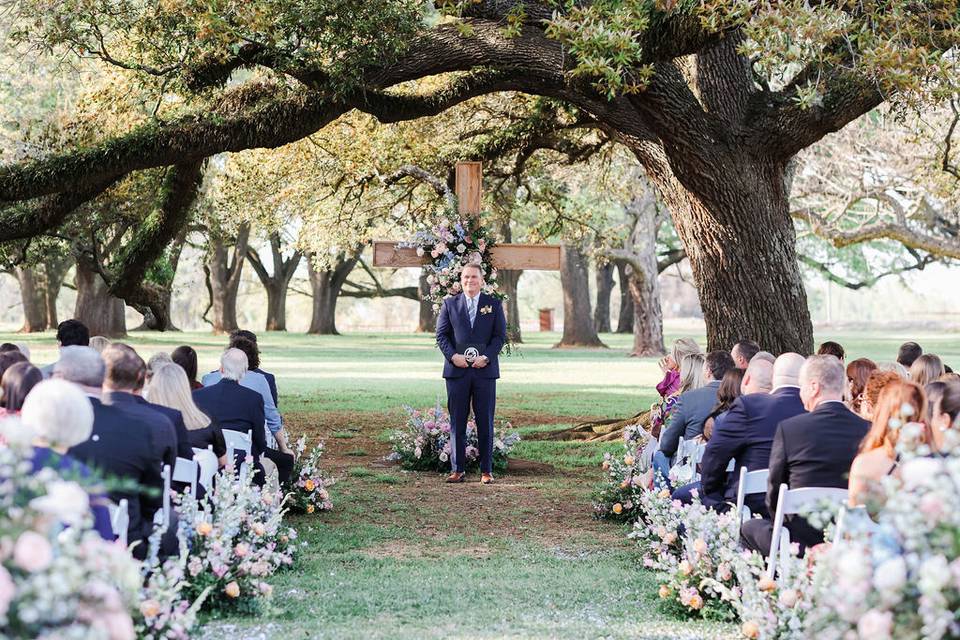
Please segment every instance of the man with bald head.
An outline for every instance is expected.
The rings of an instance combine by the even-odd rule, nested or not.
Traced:
[[[799,373],[805,359],[797,353],[786,353],[777,358],[772,367],[766,359],[752,359],[745,374],[742,388],[744,392],[732,405],[724,420],[718,423],[706,448],[701,464],[702,497],[704,504],[718,510],[726,510],[729,503],[736,500],[740,468],[745,467],[750,471],[767,468],[774,435],[779,422],[805,412],[800,398]],[[762,494],[746,496],[746,504],[753,512],[768,517]],[[737,460],[733,475],[726,473],[730,460]],[[769,393],[765,391],[769,380],[774,387]]]

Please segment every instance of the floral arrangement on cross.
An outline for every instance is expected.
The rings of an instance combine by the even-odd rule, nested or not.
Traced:
[[[432,303],[434,314],[439,313],[444,298],[461,293],[460,272],[466,264],[478,264],[483,271],[485,283],[483,292],[501,298],[505,297],[498,290],[497,271],[492,263],[491,250],[495,244],[491,231],[480,223],[480,216],[470,216],[465,219],[448,211],[433,224],[416,230],[410,240],[400,243],[400,247],[415,248],[418,256],[430,256],[432,262],[424,267],[430,272],[427,278],[429,290],[425,299]]]

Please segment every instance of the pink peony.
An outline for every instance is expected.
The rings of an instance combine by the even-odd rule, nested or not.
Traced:
[[[245,543],[237,543],[234,548],[234,552],[236,556],[241,558],[247,556],[249,553],[249,546]]]
[[[33,573],[44,570],[49,567],[53,560],[53,550],[48,540],[40,534],[33,531],[25,531],[20,535],[15,544],[13,554],[13,561],[16,566],[28,572]]]
[[[132,620],[130,616],[126,612],[120,611],[111,611],[101,615],[93,620],[93,626],[106,631],[109,640],[134,640],[136,636]]]
[[[8,571],[0,564],[0,618],[3,618],[6,614],[15,594],[15,585]]]
[[[893,625],[893,617],[891,612],[887,611],[879,611],[875,609],[870,609],[858,620],[857,629],[861,638],[869,638],[872,640],[885,640],[891,637]]]

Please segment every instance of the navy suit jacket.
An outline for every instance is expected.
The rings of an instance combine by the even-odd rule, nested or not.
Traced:
[[[141,396],[135,396],[140,404],[156,411],[168,417],[173,424],[176,433],[177,441],[177,456],[185,459],[192,460],[194,455],[190,441],[189,433],[185,425],[181,412],[173,408],[149,402]]]
[[[768,468],[772,443],[778,424],[782,421],[805,412],[799,393],[799,389],[794,387],[781,387],[770,393],[758,393],[743,395],[736,399],[722,421],[717,421],[701,462],[701,478],[704,503],[712,505],[735,499],[739,480],[740,467],[745,467],[750,471]],[[727,465],[732,458],[737,460],[732,479],[728,483]],[[763,505],[762,495],[750,501],[759,506]]]
[[[479,294],[474,325],[471,329],[465,294],[461,293],[444,300],[437,322],[436,331],[436,341],[445,358],[443,378],[458,378],[464,376],[469,368],[457,368],[450,360],[457,352],[457,344],[479,344],[486,345],[482,354],[490,360],[485,368],[473,369],[475,375],[482,378],[499,378],[499,354],[506,340],[506,322],[501,300],[484,293]],[[484,308],[489,308],[491,312],[483,313]]]
[[[176,429],[171,419],[165,414],[154,409],[139,397],[127,392],[110,391],[103,394],[102,400],[105,405],[117,406],[127,413],[133,419],[148,425],[154,434],[155,441],[161,450],[164,464],[169,464],[172,472],[175,465],[178,452],[178,441]]]
[[[812,411],[781,422],[775,433],[770,456],[767,504],[770,514],[775,514],[780,483],[785,483],[792,489],[808,487],[824,487],[847,488],[850,467],[871,424],[852,412],[841,402],[822,403]],[[812,546],[823,541],[822,531],[814,529],[800,516],[787,516],[792,539],[806,546]]]
[[[716,403],[717,391],[720,385],[720,381],[711,381],[703,387],[680,394],[670,414],[669,421],[661,435],[659,449],[666,456],[672,458],[676,453],[681,436],[686,440],[691,439],[703,433],[704,423]]]
[[[162,433],[143,417],[145,413],[135,403],[123,402],[106,406],[99,399],[90,398],[95,413],[91,437],[86,441],[71,448],[67,454],[95,470],[106,479],[113,477],[130,480],[142,487],[154,489],[153,495],[128,491],[110,491],[109,498],[118,504],[121,499],[128,499],[129,517],[128,540],[132,542],[148,538],[152,530],[154,513],[162,506],[163,481],[160,469],[164,463],[163,453],[168,450],[169,442],[157,442]],[[147,552],[144,542],[135,549],[135,555],[140,558]]]
[[[252,455],[257,462],[266,448],[264,402],[263,397],[256,391],[240,386],[238,382],[223,378],[218,383],[193,391],[193,399],[200,409],[218,423],[221,429],[229,429],[243,432],[252,431]]]

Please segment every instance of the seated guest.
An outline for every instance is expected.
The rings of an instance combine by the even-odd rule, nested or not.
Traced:
[[[213,420],[199,409],[193,400],[187,376],[183,369],[172,362],[155,370],[146,389],[146,394],[151,402],[177,410],[181,413],[187,430],[190,446],[199,449],[206,449],[210,446],[223,467],[226,463],[226,447],[221,429]]]
[[[673,410],[680,395],[689,391],[700,388],[704,385],[703,372],[704,356],[700,353],[688,353],[681,358],[679,369],[679,385],[675,391],[651,407],[651,433],[654,438],[659,438],[663,427],[669,420]]]
[[[57,339],[59,348],[63,348],[69,346],[88,346],[90,338],[88,329],[80,320],[70,319],[59,323],[57,331]],[[55,363],[40,368],[45,378],[50,378]]]
[[[90,347],[72,346],[63,349],[54,369],[53,377],[71,382],[79,387],[87,396],[94,413],[92,436],[71,448],[69,454],[100,472],[103,477],[125,479],[134,484],[138,489],[125,488],[111,491],[108,497],[116,503],[123,499],[128,499],[129,521],[127,536],[129,544],[136,543],[132,554],[142,561],[148,551],[146,542],[152,533],[155,512],[162,507],[163,479],[161,473],[165,453],[171,450],[169,443],[160,439],[162,432],[155,428],[156,415],[131,402],[108,405],[102,403],[100,397],[105,375],[105,364],[100,355]],[[177,544],[174,535],[165,540],[161,552],[167,555],[175,552]],[[112,375],[121,379],[124,368],[114,363]]]
[[[198,369],[198,359],[196,351],[190,346],[184,345],[176,348],[171,354],[172,361],[183,369],[187,376],[191,389],[194,390],[204,387],[197,379]]]
[[[849,407],[856,413],[862,416],[861,411],[861,406],[863,402],[863,395],[867,381],[871,373],[877,370],[877,366],[872,360],[865,358],[861,358],[853,361],[846,366],[846,383],[845,398]]]
[[[768,359],[760,354],[766,352],[762,352],[754,357],[748,367],[743,373],[741,384],[740,392],[737,396],[758,393],[770,393],[773,388],[773,375],[776,358]]]
[[[845,379],[843,365],[833,356],[810,356],[800,371],[800,396],[804,407],[808,412],[782,421],[777,427],[770,453],[768,490],[766,504],[769,514],[775,514],[780,485],[787,484],[790,489],[809,487],[847,487],[850,467],[861,441],[868,431],[869,423],[850,411],[842,401]],[[746,548],[755,550],[766,556],[770,552],[773,524],[770,519],[755,519],[744,523],[741,533],[741,542]],[[814,528],[800,516],[785,516],[784,525],[790,531],[791,541],[800,543],[801,549],[823,542],[823,532]]]
[[[4,352],[0,352],[0,380],[1,380],[7,369],[19,363],[26,363],[27,361],[26,357],[18,351],[8,351]],[[0,398],[0,417],[14,412],[7,412],[3,405],[5,404],[1,395]]]
[[[772,353],[765,351],[760,351],[751,359],[751,363],[755,359],[761,359],[769,362],[772,366],[775,362],[776,358]]]
[[[772,444],[777,427],[783,421],[805,412],[797,383],[800,370],[804,362],[803,357],[795,353],[785,353],[778,358],[772,369],[773,390],[769,393],[755,392],[750,388],[733,403],[724,421],[716,426],[713,436],[707,446],[701,464],[702,499],[705,505],[720,510],[727,510],[728,503],[736,501],[740,468],[745,467],[750,471],[767,468]],[[763,495],[746,495],[746,504],[752,512],[767,517]],[[769,367],[769,363],[759,360],[751,363],[747,373],[752,373],[751,378],[764,376],[763,368]],[[731,459],[737,463],[732,475],[726,472]]]
[[[288,447],[281,417],[273,401],[269,386],[264,376],[256,371],[259,360],[259,353],[256,343],[238,336],[231,341],[232,347],[243,351],[248,359],[248,372],[240,381],[240,385],[247,388],[258,392],[263,399],[266,427],[276,441],[277,448],[271,447],[272,443],[268,441],[264,454],[268,458],[277,466],[279,479],[281,484],[286,483],[292,472],[294,461],[293,452]],[[203,376],[204,387],[216,383],[220,378],[220,372],[212,372]]]
[[[713,351],[706,355],[703,370],[703,377],[706,382],[704,387],[686,392],[680,395],[671,413],[670,420],[661,434],[658,451],[654,455],[653,464],[658,482],[668,484],[669,469],[678,447],[680,437],[689,440],[702,434],[705,420],[716,403],[719,384],[728,369],[735,367],[729,351]]]
[[[149,405],[139,395],[143,388],[145,378],[146,364],[129,345],[116,343],[109,346],[101,353],[105,366],[102,400],[105,405],[116,406],[121,408],[139,423],[146,425],[154,436],[154,442],[158,445],[163,461],[173,469],[179,449],[177,430],[171,417],[164,411]]]
[[[862,395],[862,400],[859,407],[858,415],[868,421],[872,422],[874,410],[877,404],[882,389],[892,382],[902,381],[904,379],[894,371],[886,371],[879,369],[870,374],[865,385]]]
[[[716,404],[710,413],[704,424],[703,440],[707,443],[710,439],[716,423],[724,418],[735,400],[741,395],[745,373],[744,369],[733,368],[728,370],[724,376],[718,389]]]
[[[751,340],[742,340],[734,345],[731,350],[731,355],[736,367],[745,371],[750,362],[755,355],[760,352],[760,346],[755,342]]]
[[[906,422],[925,420],[927,416],[925,395],[922,388],[917,384],[898,380],[885,386],[880,394],[870,429],[860,445],[858,454],[851,465],[848,485],[850,506],[864,505],[874,497],[881,498],[882,492],[878,491],[881,478],[896,472],[899,460],[896,448],[901,429],[890,425],[892,418]],[[925,424],[921,437],[921,442],[929,445],[933,441],[930,426]],[[902,416],[905,404],[913,410],[911,416]]]
[[[938,380],[945,372],[942,361],[937,355],[931,354],[923,354],[916,359],[910,367],[909,371],[910,381],[922,387],[931,382]]]
[[[677,392],[681,386],[680,363],[686,355],[700,353],[700,348],[692,338],[680,338],[674,342],[670,353],[657,363],[664,372],[664,378],[657,384],[656,388],[661,397],[665,399]]]
[[[95,530],[106,540],[114,540],[107,500],[88,467],[68,453],[69,448],[87,440],[91,435],[94,418],[93,411],[82,390],[71,383],[60,380],[42,381],[42,374],[34,367],[37,376],[41,379],[24,401],[21,418],[24,427],[34,434],[32,463],[34,473],[45,467],[50,467],[61,473],[65,480],[78,480],[89,493],[90,507]]]
[[[173,363],[172,357],[165,352],[157,352],[147,360],[146,367],[146,381],[148,384],[152,376],[155,371],[163,366]]]
[[[221,429],[229,429],[245,433],[252,432],[252,451],[248,452],[253,458],[255,470],[254,480],[259,486],[263,486],[265,480],[260,459],[266,449],[264,403],[263,397],[257,392],[240,385],[240,381],[248,375],[248,362],[246,354],[238,348],[228,348],[221,357],[220,378],[216,383],[194,391],[193,398],[197,406],[207,415],[218,422]]]
[[[7,343],[0,344],[0,353],[15,351],[19,352],[20,351],[17,345],[12,343],[7,342]]]
[[[19,413],[26,397],[35,386],[44,379],[38,368],[27,362],[18,362],[7,369],[0,379],[0,385],[2,392],[3,410],[7,415]]]
[[[845,359],[845,350],[839,343],[832,341],[824,341],[817,350],[817,355],[832,355],[843,363]]]
[[[241,338],[251,341],[257,348],[258,356],[256,366],[251,366],[250,370],[263,375],[269,385],[275,406],[279,408],[279,398],[278,391],[274,374],[266,371],[260,368],[259,357],[259,346],[256,334],[248,330],[239,329],[231,332],[230,336],[231,346],[235,346],[233,343],[236,339]]]
[[[939,381],[928,384],[924,389],[927,401],[927,414],[925,422],[929,425],[935,449],[942,452],[945,448],[945,437],[948,431],[956,431],[960,426],[957,419],[960,414],[960,381]],[[960,434],[954,433],[954,440]]]
[[[26,343],[20,342],[19,343],[15,343],[21,353],[26,357],[29,362],[30,359],[30,348]]]
[[[94,349],[99,353],[102,353],[105,348],[109,346],[112,342],[110,339],[103,336],[98,335],[90,338],[89,342],[89,346]]]
[[[919,344],[915,342],[905,342],[900,347],[898,351],[897,362],[907,369],[911,367],[915,360],[923,354],[923,351]]]
[[[904,380],[909,380],[909,370],[898,362],[882,362],[877,364],[878,370],[884,372],[893,372],[899,377]]]

